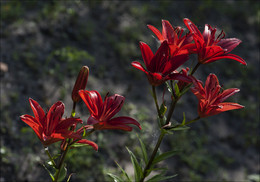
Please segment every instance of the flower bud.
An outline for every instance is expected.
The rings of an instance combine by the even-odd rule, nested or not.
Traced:
[[[72,99],[74,102],[78,102],[80,99],[80,97],[78,93],[79,90],[85,89],[85,88],[87,84],[89,72],[89,68],[87,66],[83,66],[79,72],[78,76],[73,89],[72,94]]]

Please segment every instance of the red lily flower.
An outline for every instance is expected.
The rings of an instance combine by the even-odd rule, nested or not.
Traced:
[[[146,43],[140,42],[140,47],[143,59],[147,70],[138,62],[136,61],[132,62],[132,66],[146,73],[146,74],[151,85],[156,86],[160,85],[166,81],[169,80],[181,80],[187,82],[191,82],[190,78],[182,74],[174,72],[177,68],[183,64],[188,60],[188,56],[187,54],[179,55],[169,55],[169,47],[166,40],[161,45],[157,51],[155,55],[153,53],[150,48]]]
[[[82,123],[82,120],[81,120],[77,118],[70,118],[62,119],[62,116],[64,112],[65,107],[63,103],[59,101],[52,105],[52,106],[46,115],[42,108],[37,102],[30,98],[29,101],[35,117],[34,117],[30,115],[24,115],[20,116],[21,120],[23,121],[31,127],[45,147],[53,143],[69,138],[79,139],[82,137],[78,134],[68,130],[71,126],[78,123]]]
[[[188,19],[186,18],[185,17],[184,22],[185,24],[193,35],[193,38],[195,42],[196,48],[197,46],[198,59],[201,64],[205,64],[213,62],[220,59],[232,59],[246,65],[246,62],[240,57],[236,55],[228,53],[230,52],[241,43],[241,40],[234,38],[224,39],[225,35],[226,34],[222,31],[219,35],[215,40],[215,36],[217,29],[212,27],[206,23],[205,28],[203,34],[199,31],[195,24]]]
[[[97,91],[88,91],[80,90],[79,93],[80,96],[85,103],[88,108],[91,115],[88,120],[86,124],[93,125],[95,130],[116,129],[120,130],[131,131],[132,127],[127,124],[132,124],[138,126],[141,130],[141,127],[139,123],[134,119],[129,117],[124,116],[112,118],[116,113],[120,111],[123,105],[125,97],[116,94],[112,96],[106,96],[104,102],[103,101],[100,95]]]
[[[155,27],[151,25],[147,25],[150,30],[155,34],[161,43],[165,42],[166,40],[171,50],[171,54],[174,54],[177,50],[179,56],[181,54],[186,54],[194,52],[195,45],[190,43],[194,40],[193,39],[192,34],[190,33],[183,36],[184,29],[180,27],[173,28],[169,21],[165,20],[162,20],[162,33],[156,28]]]
[[[217,77],[215,74],[210,74],[207,78],[206,83],[205,81],[205,86],[203,89],[202,83],[194,78],[193,80],[194,88],[191,88],[191,91],[195,94],[199,101],[198,113],[201,118],[204,117],[215,115],[225,111],[244,108],[245,107],[236,103],[224,102],[223,103],[224,100],[238,92],[239,92],[239,89],[235,88],[225,89],[227,90],[222,90]]]

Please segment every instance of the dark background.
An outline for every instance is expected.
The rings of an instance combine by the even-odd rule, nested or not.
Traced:
[[[65,103],[65,116],[69,116],[72,105],[70,94],[79,69],[84,65],[89,65],[90,73],[87,90],[96,90],[104,96],[109,91],[111,95],[117,93],[126,97],[125,103],[120,115],[128,115],[137,119],[143,127],[142,132],[135,128],[133,132],[109,131],[101,131],[95,133],[89,138],[99,144],[99,151],[95,152],[86,148],[75,149],[70,152],[67,159],[68,173],[75,173],[70,181],[113,181],[105,174],[109,172],[120,176],[120,172],[113,161],[116,161],[132,175],[133,171],[125,145],[138,155],[141,153],[136,134],[140,136],[147,145],[148,151],[152,149],[158,137],[157,124],[155,118],[155,108],[150,92],[150,87],[143,72],[135,69],[131,66],[131,62],[135,60],[142,61],[141,53],[137,42],[143,41],[149,44],[155,51],[157,45],[152,33],[145,25],[150,24],[161,30],[161,19],[169,20],[173,26],[184,26],[183,18],[190,18],[202,31],[206,23],[224,30],[227,38],[237,37],[243,41],[233,52],[245,59],[248,65],[244,66],[233,60],[220,60],[214,63],[200,67],[195,76],[204,82],[209,73],[216,73],[223,88],[241,88],[240,92],[228,100],[245,105],[244,109],[227,112],[208,118],[202,119],[198,122],[191,125],[191,129],[186,131],[180,131],[166,137],[160,150],[164,152],[174,149],[180,150],[177,155],[159,165],[168,168],[168,175],[179,174],[172,181],[255,181],[260,171],[259,153],[259,3],[255,1],[213,1],[209,0],[193,1],[44,1],[20,1],[1,1],[1,102],[0,106],[1,120],[1,174],[0,181],[47,181],[49,177],[41,164],[47,159],[42,146],[32,129],[20,120],[19,116],[23,114],[33,115],[28,100],[29,96],[39,102],[42,107],[46,109],[59,100]],[[181,121],[183,111],[188,119],[193,119],[197,114],[197,99],[189,92],[180,101],[174,114],[173,121]],[[76,113],[85,121],[89,115],[85,105],[80,103]],[[52,154],[58,154],[59,144],[50,147]],[[190,66],[196,62],[195,56],[183,66]],[[158,87],[158,94],[160,101],[164,87]]]

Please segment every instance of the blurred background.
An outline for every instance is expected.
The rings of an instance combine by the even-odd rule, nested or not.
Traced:
[[[89,66],[90,73],[87,90],[96,90],[104,96],[109,91],[111,95],[117,93],[126,97],[124,106],[120,114],[136,118],[142,125],[142,132],[135,128],[132,132],[110,131],[102,131],[94,133],[90,139],[96,142],[99,146],[99,151],[95,152],[86,148],[82,148],[71,150],[67,158],[68,173],[74,173],[70,181],[113,181],[106,173],[121,174],[114,161],[116,161],[131,174],[133,173],[129,156],[125,145],[139,156],[141,152],[137,139],[137,134],[142,138],[150,152],[154,146],[158,136],[155,107],[150,93],[151,89],[144,73],[131,67],[131,61],[138,60],[143,62],[138,43],[143,41],[149,44],[155,52],[158,45],[152,33],[145,25],[150,24],[161,30],[161,20],[165,19],[170,21],[173,26],[184,26],[183,18],[190,18],[202,31],[205,24],[210,24],[220,30],[224,29],[227,38],[235,37],[242,40],[242,44],[237,47],[233,52],[245,59],[248,65],[244,66],[233,60],[220,60],[214,63],[200,67],[195,76],[204,82],[209,73],[215,73],[224,88],[240,88],[240,92],[228,100],[245,105],[244,109],[227,112],[209,118],[205,118],[191,125],[191,129],[184,131],[180,131],[166,137],[160,149],[164,152],[175,149],[179,151],[177,155],[159,165],[168,168],[168,175],[178,174],[178,176],[170,181],[215,181],[246,181],[251,182],[259,180],[260,165],[259,160],[259,21],[259,3],[255,1],[215,1],[211,0],[189,1],[89,1],[13,1],[1,1],[1,57],[0,61],[1,69],[1,101],[0,108],[1,116],[0,120],[1,126],[1,174],[0,181],[46,181],[50,177],[41,165],[47,159],[42,146],[32,129],[20,120],[19,116],[23,114],[33,115],[28,100],[29,96],[38,102],[45,110],[60,99],[65,103],[65,116],[69,116],[72,109],[71,92],[78,72],[83,65]],[[182,121],[182,113],[185,112],[187,119],[192,119],[197,116],[197,98],[189,91],[180,101],[173,116],[173,121]],[[77,114],[86,122],[88,115],[87,107],[81,102],[77,108]],[[50,147],[50,151],[54,154],[58,154],[59,144]],[[184,66],[190,66],[197,62],[195,56],[190,59]],[[158,87],[158,96],[160,100],[164,87]]]

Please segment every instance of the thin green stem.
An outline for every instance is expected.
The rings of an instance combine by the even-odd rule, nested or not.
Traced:
[[[191,73],[189,74],[192,75],[193,75],[198,68],[198,67],[202,64],[198,62],[194,68],[193,68]]]
[[[185,123],[185,125],[188,125],[200,119],[200,116],[196,117],[195,119],[191,120],[190,121]]]
[[[174,127],[171,128],[179,128],[179,127],[188,125],[200,119],[200,116],[199,116],[194,119],[189,121],[184,124],[180,124]]]
[[[161,133],[159,137],[155,147],[151,156],[143,172],[143,176],[140,181],[141,182],[143,182],[147,175],[148,171],[152,165],[154,159],[156,155],[162,141],[164,136],[165,136],[165,132],[161,130]]]
[[[179,100],[179,97],[175,98],[174,100],[172,100],[169,111],[167,117],[165,125],[168,125],[169,123],[174,110],[178,100]]]
[[[48,149],[48,147],[45,147],[45,151],[53,165],[54,165],[55,169],[57,167],[55,162],[52,157]]]
[[[155,86],[152,86],[153,96],[157,111],[159,118],[163,118],[162,117],[160,113],[158,102],[156,93]]]
[[[63,152],[60,159],[59,163],[57,167],[57,170],[54,177],[54,182],[57,182],[59,177],[60,171],[61,173],[61,168],[63,165],[66,155],[68,151],[69,147],[68,146],[64,152],[63,150]]]

